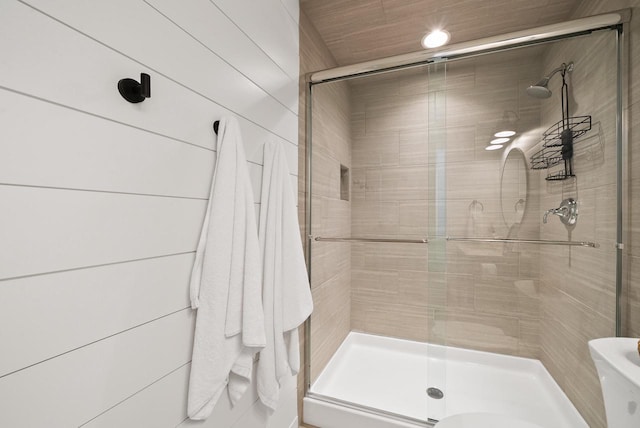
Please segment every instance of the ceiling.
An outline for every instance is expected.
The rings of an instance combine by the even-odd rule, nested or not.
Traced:
[[[434,28],[444,28],[452,34],[450,43],[457,43],[563,21],[568,19],[580,0],[300,0],[301,8],[315,26],[339,65],[347,65],[420,50],[422,36]]]

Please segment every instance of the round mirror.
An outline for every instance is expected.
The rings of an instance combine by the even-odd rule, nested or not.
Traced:
[[[503,165],[501,179],[501,206],[503,218],[506,224],[510,229],[515,225],[520,225],[525,212],[527,193],[527,164],[524,153],[520,149],[512,148],[507,154]]]

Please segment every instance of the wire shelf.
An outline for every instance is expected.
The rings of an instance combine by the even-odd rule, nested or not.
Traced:
[[[574,141],[587,132],[591,130],[591,116],[575,116],[569,118],[563,122],[562,120],[557,122],[549,128],[543,133],[543,147],[562,147],[562,132],[567,129],[571,130]]]
[[[542,169],[548,169],[556,165],[557,165],[563,161],[561,150],[561,148],[557,147],[543,147],[543,148],[531,156],[531,169],[537,170]]]
[[[563,169],[557,172],[548,174],[545,178],[545,180],[550,181],[561,181],[576,176],[573,174],[568,174],[565,169]]]
[[[542,148],[531,156],[531,169],[538,170],[545,169],[549,169],[564,163],[564,168],[548,173],[546,180],[551,181],[560,181],[574,176],[572,167],[573,149],[573,145],[579,137],[591,130],[592,124],[591,116],[575,116],[557,122],[546,130],[543,134],[542,139]]]

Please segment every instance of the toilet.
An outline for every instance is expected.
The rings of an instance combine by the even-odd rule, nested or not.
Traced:
[[[590,353],[596,367],[600,381],[604,402],[608,428],[640,428],[640,356],[638,352],[638,338],[609,337],[591,340],[589,344]]]
[[[539,425],[519,418],[503,414],[485,413],[464,413],[447,417],[436,423],[435,428],[544,428]]]

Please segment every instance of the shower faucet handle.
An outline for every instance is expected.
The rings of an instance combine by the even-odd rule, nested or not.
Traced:
[[[547,219],[549,214],[555,215],[559,216],[562,223],[568,226],[572,226],[576,224],[578,215],[577,205],[577,201],[572,198],[568,198],[563,200],[558,208],[553,208],[546,211],[543,216],[543,223],[547,224]]]
[[[557,215],[562,218],[565,217],[566,212],[561,209],[563,208],[553,208],[546,211],[543,216],[543,223],[545,224],[547,223],[547,219],[549,214]]]

